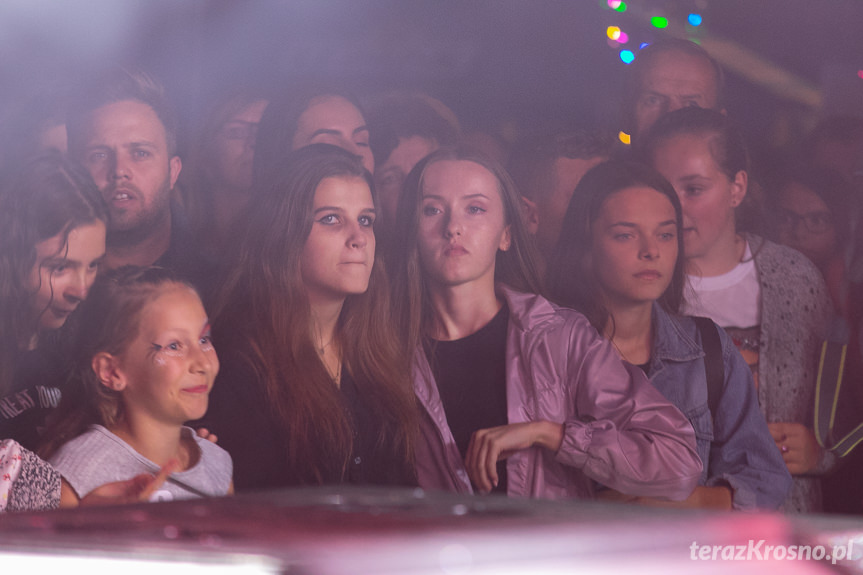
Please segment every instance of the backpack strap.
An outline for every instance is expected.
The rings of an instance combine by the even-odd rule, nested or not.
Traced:
[[[693,316],[700,335],[703,349],[705,353],[704,361],[708,394],[708,405],[712,418],[715,417],[721,395],[724,381],[724,365],[722,357],[722,345],[716,324],[710,318]]]

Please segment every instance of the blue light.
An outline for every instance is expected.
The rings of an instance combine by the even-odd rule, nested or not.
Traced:
[[[620,53],[620,58],[625,64],[629,64],[634,61],[635,57],[634,53],[629,50],[622,50]]]
[[[702,24],[703,19],[701,15],[696,13],[692,13],[688,15],[688,21],[690,25],[696,27]]]
[[[643,49],[649,45],[649,43],[645,42],[643,42],[639,45],[639,49]]]

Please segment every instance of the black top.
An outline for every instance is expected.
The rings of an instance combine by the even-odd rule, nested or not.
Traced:
[[[356,485],[402,485],[417,486],[417,481],[414,469],[406,463],[404,459],[393,453],[392,446],[377,447],[378,439],[381,429],[381,422],[361,395],[353,378],[343,370],[340,387],[343,402],[350,415],[353,426],[353,448],[345,482]]]
[[[492,320],[477,332],[459,340],[429,342],[426,350],[440,395],[449,426],[463,459],[466,455],[471,437],[476,431],[508,424],[506,389],[506,341],[508,318],[508,310],[505,304]],[[507,481],[505,460],[497,462],[498,486],[492,491],[506,494]]]
[[[222,367],[211,395],[208,414],[193,427],[204,426],[217,435],[219,445],[231,454],[234,466],[234,485],[237,492],[279,488],[303,484],[301,471],[290,468],[287,459],[287,444],[284,432],[270,406],[270,402],[262,383],[256,380],[250,367],[227,352],[222,360]],[[417,486],[414,468],[389,443],[377,446],[377,440],[382,424],[359,393],[355,382],[345,370],[342,374],[341,395],[354,427],[354,444],[349,466],[344,477],[334,475],[323,479],[324,484],[348,483],[363,485],[392,485]]]
[[[50,346],[43,346],[31,351],[21,352],[16,359],[16,365],[13,386],[9,393],[0,398],[0,439],[13,439],[29,450],[36,451],[39,446],[47,418],[59,404],[61,397],[61,391],[69,370],[61,357],[59,351]]]
[[[218,267],[215,262],[206,258],[190,231],[182,210],[172,205],[172,215],[171,236],[168,248],[152,265],[173,271],[178,278],[190,283],[196,288],[205,304],[208,304],[214,295],[213,291],[218,274]]]

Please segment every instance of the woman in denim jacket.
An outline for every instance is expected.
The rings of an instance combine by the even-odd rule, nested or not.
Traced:
[[[611,345],[598,334],[581,313],[555,305],[539,295],[531,243],[521,219],[519,197],[506,173],[492,161],[463,149],[440,149],[418,164],[409,176],[398,205],[391,266],[395,274],[394,316],[402,321],[403,341],[414,354],[413,388],[424,410],[415,452],[419,483],[423,488],[504,493],[511,496],[553,498],[592,497],[595,480],[629,495],[684,499],[690,494],[701,471],[692,429],[683,415],[649,384],[643,373],[624,365]]]
[[[565,217],[563,229],[550,269],[549,286],[553,298],[581,310],[613,344],[623,359],[645,371],[656,388],[685,414],[694,427],[703,470],[697,488],[682,506],[727,509],[775,509],[784,501],[792,480],[760,413],[751,371],[727,335],[711,322],[705,326],[718,336],[722,372],[724,376],[714,411],[710,412],[706,365],[708,360],[701,332],[692,318],[677,315],[684,283],[681,228],[683,212],[672,186],[649,167],[610,161],[591,170],[580,182]]]

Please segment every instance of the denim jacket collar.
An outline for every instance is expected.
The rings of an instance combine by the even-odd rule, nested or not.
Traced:
[[[684,362],[693,360],[704,356],[704,352],[701,346],[694,341],[693,334],[686,332],[680,322],[674,317],[663,309],[658,303],[654,302],[652,312],[654,331],[654,346],[651,364],[657,360],[664,361]]]

